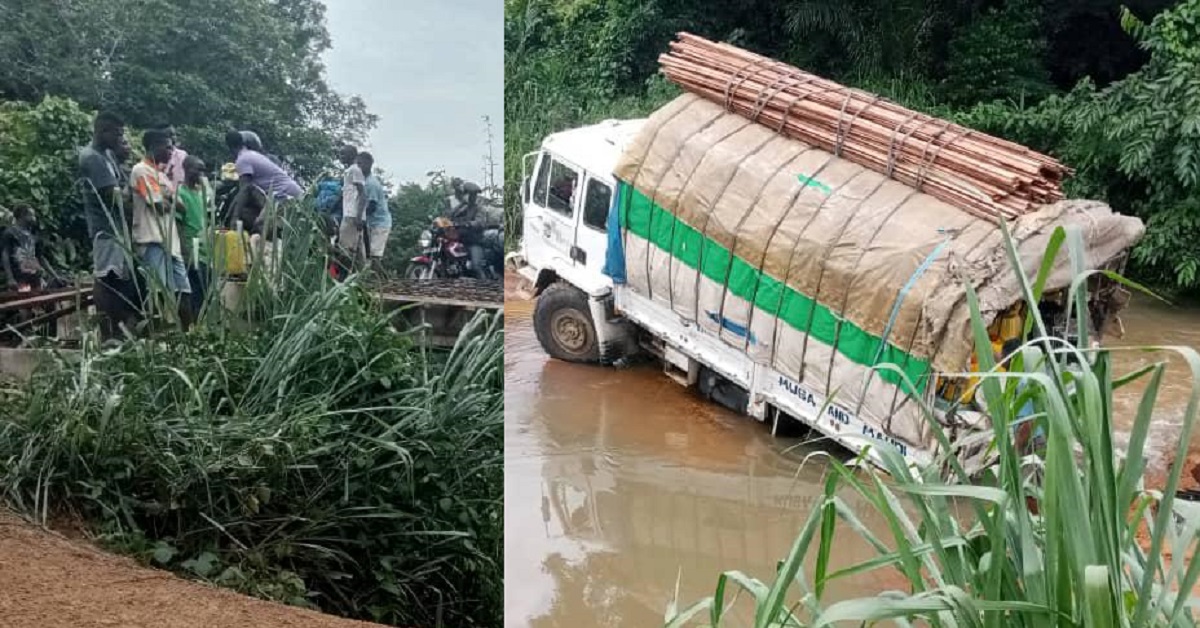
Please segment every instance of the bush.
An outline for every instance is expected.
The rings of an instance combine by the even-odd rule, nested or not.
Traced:
[[[88,143],[91,136],[91,115],[71,100],[47,96],[36,104],[17,102],[0,102],[0,207],[11,208],[18,204],[28,204],[36,210],[44,232],[48,234],[48,248],[63,266],[74,266],[81,257],[81,246],[86,240],[86,228],[80,208],[80,195],[75,184],[78,160],[76,149]]]

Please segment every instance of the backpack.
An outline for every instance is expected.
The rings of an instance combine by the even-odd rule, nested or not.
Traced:
[[[342,208],[342,191],[343,183],[340,179],[326,178],[317,184],[316,206],[319,211],[327,215],[340,215]]]

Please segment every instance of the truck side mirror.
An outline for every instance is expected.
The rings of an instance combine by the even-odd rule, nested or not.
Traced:
[[[525,177],[521,183],[520,194],[523,202],[526,203],[530,202],[529,194],[530,190],[529,184],[530,182],[530,177]]]

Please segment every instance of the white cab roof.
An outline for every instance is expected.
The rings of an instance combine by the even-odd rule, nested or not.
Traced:
[[[543,149],[555,154],[595,175],[610,178],[622,152],[646,122],[645,118],[634,120],[608,120],[592,125],[555,133],[546,137],[542,144]]]

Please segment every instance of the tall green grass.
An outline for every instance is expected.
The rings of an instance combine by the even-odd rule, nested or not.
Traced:
[[[109,545],[159,566],[262,597],[396,625],[498,626],[502,599],[502,317],[477,315],[451,352],[428,351],[402,331],[356,278],[338,284],[327,277],[324,239],[307,207],[297,206],[275,215],[284,227],[274,267],[253,269],[237,307],[223,308],[215,285],[199,323],[189,334],[170,327],[108,348],[89,335],[78,355],[62,355],[21,386],[0,393],[0,501],[42,522],[64,515],[78,519]]]
[[[879,447],[886,474],[874,468],[854,469],[831,459],[822,502],[810,514],[772,582],[762,582],[736,570],[720,574],[714,595],[681,610],[674,602],[666,613],[666,626],[721,625],[729,615],[731,593],[739,589],[752,599],[755,627],[822,626],[840,623],[948,626],[1196,626],[1194,609],[1200,601],[1191,595],[1200,575],[1200,562],[1183,558],[1195,549],[1200,519],[1174,509],[1183,465],[1174,465],[1161,491],[1146,487],[1145,449],[1165,368],[1162,361],[1130,374],[1113,374],[1110,350],[1084,351],[1048,337],[1036,307],[1029,308],[1028,341],[1007,363],[1007,372],[998,371],[975,294],[967,285],[975,342],[982,372],[981,391],[992,419],[991,442],[997,461],[982,477],[970,477],[955,457],[957,447],[937,428],[942,453],[934,465],[912,469],[892,447]],[[877,570],[895,570],[907,584],[904,591],[874,591],[858,599],[830,600],[829,585]],[[1113,443],[1113,392],[1139,379],[1148,380],[1123,453]],[[1077,276],[1069,293],[1074,317],[1086,311],[1088,277],[1077,232],[1056,231],[1046,258],[1056,255],[1064,241]],[[1183,461],[1190,442],[1200,399],[1200,355],[1191,347],[1161,347],[1184,356],[1194,381],[1174,459]],[[1033,453],[1017,451],[1012,434],[1027,403],[1034,407],[1030,419],[1046,431],[1045,447]],[[1032,280],[1022,271],[1009,237],[1008,256],[1019,277],[1026,302],[1035,307],[1042,297],[1048,262]],[[875,550],[871,559],[835,568],[836,549],[849,533]],[[871,519],[886,521],[885,532],[873,532],[862,522]],[[1139,526],[1148,531],[1148,548],[1138,542]],[[1170,547],[1175,560],[1163,561],[1163,549]],[[1083,346],[1088,347],[1087,325],[1081,324]],[[849,505],[865,500],[869,513]],[[931,425],[940,425],[925,408]],[[862,499],[846,499],[849,490]]]

